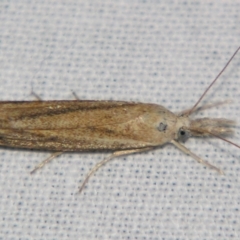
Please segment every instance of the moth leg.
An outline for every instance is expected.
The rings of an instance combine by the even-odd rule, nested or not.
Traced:
[[[89,172],[84,180],[82,184],[79,188],[79,193],[81,193],[81,192],[85,186],[91,176],[100,168],[108,162],[117,157],[134,153],[137,153],[147,151],[153,149],[153,147],[149,147],[147,148],[139,149],[135,149],[125,150],[113,152],[110,156],[96,164]]]
[[[216,167],[205,161],[201,158],[196,155],[183,145],[178,142],[174,140],[172,140],[171,143],[173,144],[179,149],[186,154],[189,155],[198,162],[212,169],[216,170],[219,174],[223,175],[225,173],[222,170]]]
[[[31,91],[31,95],[33,95],[36,99],[38,101],[42,101],[41,97],[33,91]],[[74,95],[75,100],[80,100],[80,99],[74,91],[72,91],[73,97]]]
[[[80,100],[80,99],[74,91],[72,91],[73,97],[74,95],[75,100]]]
[[[30,173],[31,174],[35,173],[37,170],[41,168],[52,160],[56,157],[62,154],[64,152],[56,152],[52,154],[46,159],[36,166]]]
[[[39,95],[37,95],[32,89],[31,94],[32,95],[36,98],[37,101],[42,101],[42,100]]]

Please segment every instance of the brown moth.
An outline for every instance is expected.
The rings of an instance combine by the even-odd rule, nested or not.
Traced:
[[[224,140],[238,147],[239,146],[223,138],[225,136],[233,133],[232,127],[236,124],[231,120],[220,118],[206,118],[192,119],[189,117],[193,112],[221,104],[208,105],[203,108],[197,108],[199,103],[210,88],[216,81],[240,49],[239,47],[225,66],[215,79],[192,108],[176,115],[161,105],[134,102],[112,101],[83,101],[79,100],[67,101],[25,101],[17,102],[12,101],[0,102],[0,146],[29,149],[48,150],[54,152],[51,156],[37,166],[32,173],[43,166],[57,156],[64,152],[75,151],[79,151],[108,150],[113,152],[110,156],[97,164],[89,173],[82,184],[79,190],[81,192],[91,175],[96,172],[99,168],[112,159],[118,156],[151,150],[167,143],[171,143],[200,163],[217,171],[222,174],[223,172],[218,168],[203,160],[188,149],[180,142],[186,140],[190,137],[198,136],[203,137],[213,136]]]

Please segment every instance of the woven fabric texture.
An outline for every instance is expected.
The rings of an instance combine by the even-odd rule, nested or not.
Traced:
[[[220,71],[240,44],[240,1],[80,1],[74,0],[30,1],[0,1],[0,101],[12,101],[35,100],[32,91],[44,100],[70,100],[74,98],[72,91],[81,99],[135,101],[159,104],[176,113],[191,107],[199,98],[206,88]],[[192,138],[184,144],[194,153],[225,171],[223,176],[201,165],[191,158],[169,144],[152,151],[121,157],[112,161],[98,171],[90,180],[82,193],[77,195],[78,188],[88,172],[95,164],[108,156],[111,152],[77,153],[65,153],[31,176],[30,171],[40,162],[47,158],[51,153],[7,148],[0,148],[0,239],[72,239],[163,239],[167,240],[206,239],[240,239],[240,150],[218,139]],[[201,105],[231,99],[232,103],[217,107],[198,113],[192,117],[222,117],[240,121],[240,52],[204,99]],[[240,144],[240,128],[236,128],[236,133],[230,140]]]

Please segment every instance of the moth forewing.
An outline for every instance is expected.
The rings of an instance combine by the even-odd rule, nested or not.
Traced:
[[[175,127],[178,117],[163,107],[155,104],[149,104],[129,102],[104,101],[36,101],[34,102],[2,102],[0,105],[1,116],[0,114],[0,145],[10,147],[59,151],[79,151],[102,150],[118,150],[137,149],[162,145],[170,141],[175,135]]]

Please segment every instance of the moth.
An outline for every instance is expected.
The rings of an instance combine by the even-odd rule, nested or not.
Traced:
[[[6,101],[0,102],[0,146],[15,148],[32,149],[53,151],[52,155],[37,166],[31,173],[42,167],[47,163],[57,156],[65,152],[80,151],[98,151],[105,150],[112,151],[111,155],[94,166],[88,174],[79,189],[80,193],[86,184],[91,175],[95,173],[99,168],[114,158],[119,156],[151,150],[165,144],[170,143],[200,163],[222,174],[222,170],[205,161],[185,147],[181,142],[185,141],[190,137],[216,137],[224,140],[238,147],[238,145],[225,139],[224,136],[232,134],[235,122],[229,119],[217,118],[204,118],[192,119],[190,116],[193,112],[214,106],[221,103],[206,106],[202,108],[197,108],[200,102],[207,92],[216,81],[240,49],[239,47],[225,66],[193,107],[178,114],[173,113],[161,105],[135,102],[113,101],[74,100],[68,101]]]

